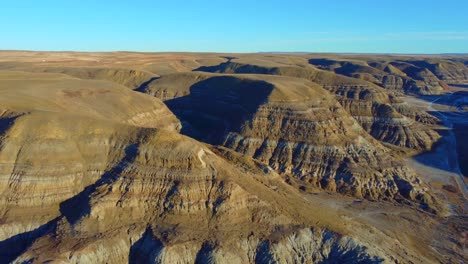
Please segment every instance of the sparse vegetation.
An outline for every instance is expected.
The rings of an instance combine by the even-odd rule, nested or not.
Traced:
[[[463,105],[464,93],[438,95],[448,89],[466,89],[449,84],[467,82],[466,58],[461,56],[425,57],[379,55],[155,53],[51,53],[0,51],[0,262],[39,263],[51,261],[133,263],[180,263],[200,261],[222,263],[300,263],[304,262],[429,263],[467,262],[461,239],[454,239],[467,225],[463,219],[466,187],[461,184],[457,168],[466,165],[464,149],[450,150],[450,144],[464,145],[466,113],[452,104]],[[453,140],[448,129],[447,116],[457,121]]]

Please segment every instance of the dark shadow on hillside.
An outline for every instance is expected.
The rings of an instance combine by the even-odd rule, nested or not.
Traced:
[[[447,117],[456,122],[444,120],[449,129],[445,130],[438,130],[439,134],[442,136],[433,146],[431,150],[414,157],[414,159],[420,163],[433,168],[450,172],[457,173],[459,168],[464,176],[468,175],[468,115],[464,114],[449,112],[428,112],[431,114],[442,119]]]
[[[195,84],[190,87],[190,94],[186,96],[173,99],[165,102],[169,109],[182,121],[182,133],[198,140],[214,144],[221,144],[224,136],[228,132],[240,132],[244,123],[251,118],[261,104],[266,101],[273,89],[273,85],[264,81],[250,80],[243,79],[231,76],[220,76],[208,79]]]
[[[226,62],[230,62],[234,59],[237,59],[237,57],[229,56],[222,56],[220,57],[229,60]]]
[[[204,264],[215,263],[215,261],[213,257],[214,246],[210,243],[208,242],[204,242],[202,245],[201,249],[198,252],[195,260],[195,264]]]
[[[454,132],[456,137],[457,143],[457,147],[458,157],[460,169],[465,178],[468,178],[468,123],[460,124],[462,123],[458,123],[454,125]],[[468,122],[468,115],[466,121]]]
[[[330,252],[328,258],[327,258],[317,263],[322,264],[327,264],[350,263],[373,264],[379,264],[384,262],[385,260],[379,257],[375,256],[371,256],[365,253],[365,247],[359,247],[353,248],[349,250],[345,250],[339,245],[335,243],[332,247]]]
[[[330,244],[333,239],[331,234],[325,234],[322,243],[330,246],[330,251],[326,254],[322,255],[323,259],[315,263],[326,264],[351,263],[359,263],[374,264],[383,263],[384,259],[366,254],[366,247],[357,246],[349,249],[347,247],[346,249],[341,246],[335,241]],[[273,242],[266,240],[260,243],[256,249],[255,263],[275,263],[275,258],[273,248]],[[306,264],[306,257],[301,260]]]
[[[413,79],[418,80],[424,80],[425,76],[429,73],[439,78],[443,78],[439,74],[438,76],[436,66],[423,60],[397,60],[390,62],[390,64],[391,65],[398,68],[408,76]]]
[[[14,123],[14,121],[20,116],[16,116],[12,117],[0,118],[0,136],[1,136],[7,132],[11,127]]]
[[[455,87],[460,88],[464,88],[468,89],[468,84],[451,84],[449,85]]]
[[[26,232],[15,235],[11,237],[0,242],[0,263],[10,263],[13,261],[25,251],[39,238],[43,236],[48,233],[52,232],[57,226],[57,219],[55,219],[31,231]]]
[[[147,88],[150,83],[160,78],[161,77],[155,77],[151,78],[147,81],[143,83],[138,87],[135,89],[133,90],[135,91],[143,93],[146,93]]]
[[[7,132],[8,130],[12,125],[15,119],[16,118],[4,118],[0,119],[0,136]]]
[[[321,68],[328,68],[332,66],[336,65],[340,66],[340,62],[338,61],[325,58],[315,58],[313,59],[309,59],[308,62],[309,64],[320,67]]]
[[[156,238],[153,234],[149,226],[145,231],[141,238],[132,245],[130,249],[129,258],[129,264],[146,263],[156,263],[156,258],[161,254],[164,247],[161,241]]]
[[[210,66],[200,66],[200,67],[193,70],[192,70],[193,72],[197,71],[214,73],[218,73],[225,72],[223,71],[227,68],[230,63],[230,61],[226,62],[225,62],[218,65]]]
[[[424,165],[430,167],[445,171],[452,172],[456,172],[456,169],[454,167],[454,157],[449,157],[448,154],[449,151],[452,146],[452,140],[449,131],[439,130],[441,137],[437,142],[435,142],[430,151],[425,152],[414,157],[415,160]]]
[[[108,185],[116,181],[120,175],[128,165],[134,161],[137,155],[138,151],[138,146],[135,144],[126,147],[125,152],[125,157],[116,165],[111,169],[103,174],[101,178],[98,181],[91,185],[86,187],[83,191],[68,200],[65,201],[60,204],[60,210],[63,216],[65,216],[69,223],[74,224],[84,217],[90,214],[91,210],[90,199],[91,201],[91,196],[99,187],[104,185]]]
[[[197,71],[215,73],[226,73],[247,74],[265,74],[270,75],[275,74],[276,70],[275,68],[263,67],[254,65],[237,63],[238,62],[234,62],[230,61],[226,62],[213,66],[202,66],[192,71]]]
[[[421,95],[417,97],[428,102],[433,102],[436,104],[458,107],[468,106],[468,91],[458,91],[451,94],[437,95]]]

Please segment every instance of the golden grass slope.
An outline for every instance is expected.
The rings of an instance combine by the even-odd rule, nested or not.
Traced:
[[[122,86],[108,81],[82,80],[62,74],[15,72],[6,71],[0,71],[0,105],[2,109],[24,112],[33,111],[40,111],[60,113],[67,113],[79,116],[86,116],[98,119],[146,127],[171,127],[176,128],[178,121],[160,100],[131,91]]]

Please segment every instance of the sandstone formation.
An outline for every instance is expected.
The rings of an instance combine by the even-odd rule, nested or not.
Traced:
[[[301,79],[296,78],[253,75],[213,75],[197,73],[172,75],[156,80],[148,86],[147,93],[160,97],[181,120],[183,124],[183,132],[197,139],[217,145],[221,145],[264,162],[281,174],[295,178],[308,187],[316,187],[370,199],[394,199],[398,194],[410,199],[422,201],[427,204],[432,204],[432,198],[423,192],[415,175],[390,155],[384,147],[371,137],[366,132],[343,108],[330,94],[317,84]]]
[[[378,62],[358,61],[353,60],[347,61],[336,61],[324,59],[311,59],[310,63],[321,69],[335,72],[335,73],[368,81],[374,83],[394,92],[400,92],[422,94],[439,94],[443,89],[443,83],[428,69],[418,67],[412,64],[401,61],[391,62],[386,62],[376,61]]]
[[[384,89],[374,84],[358,79],[343,76],[310,67],[296,67],[288,66],[272,67],[252,65],[247,65],[235,62],[227,62],[216,66],[206,67],[202,67],[196,70],[212,72],[233,73],[255,73],[290,76],[309,80],[320,85],[331,93],[335,94],[337,99],[346,110],[361,124],[363,128],[378,140],[400,147],[419,150],[428,150],[439,137],[436,132],[426,127],[419,124],[417,116],[409,106],[404,109],[398,108],[393,108],[391,104],[399,102],[394,97],[389,95]],[[411,118],[402,115],[397,109],[410,113]]]
[[[456,59],[446,58],[441,58],[421,59],[404,57],[395,59],[391,57],[371,58],[360,58],[346,57],[337,59],[315,58],[309,60],[309,62],[319,68],[340,74],[369,81],[385,88],[391,91],[398,92],[421,94],[438,94],[443,90],[447,88],[447,84],[465,83],[468,79],[468,68],[461,62]]]
[[[466,261],[458,235],[467,221],[445,212],[446,199],[422,180],[422,175],[407,166],[401,155],[410,150],[420,152],[430,147],[439,136],[429,127],[439,122],[437,118],[406,103],[378,84],[318,69],[309,63],[310,55],[157,54],[143,53],[58,53],[0,52],[0,263],[398,263],[443,263]],[[462,74],[445,65],[440,74],[456,80]]]
[[[302,234],[296,243],[303,248],[305,257],[318,260],[332,258],[379,260],[387,254],[374,249],[369,252],[366,246],[347,237],[316,227],[310,231],[302,231],[295,226],[315,226],[324,219],[323,227],[327,228],[328,214],[316,215],[301,211],[307,204],[273,173],[250,175],[228,164],[200,143],[177,134],[172,125],[150,128],[99,119],[91,115],[76,116],[72,113],[44,112],[32,105],[25,107],[28,112],[16,112],[15,106],[10,105],[11,110],[3,111],[2,122],[7,125],[3,128],[0,156],[2,167],[1,199],[2,239],[1,245],[2,261],[24,262],[65,261],[74,263],[93,262],[137,262],[145,261],[188,262],[214,259],[220,262],[242,261],[247,262],[270,257],[280,260],[284,258],[298,258],[293,250],[284,250],[289,241],[267,246],[277,227],[285,228],[285,232],[278,232],[279,239],[289,230]],[[276,192],[267,186],[276,185]],[[308,246],[316,241],[316,248]],[[335,224],[329,227],[340,230]],[[331,252],[324,255],[322,250]]]

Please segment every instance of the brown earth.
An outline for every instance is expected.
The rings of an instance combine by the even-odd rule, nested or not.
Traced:
[[[427,151],[441,137],[435,130],[440,120],[417,105],[399,98],[406,88],[395,85],[391,87],[377,81],[382,74],[404,76],[422,87],[419,91],[439,91],[433,82],[457,82],[466,77],[459,57],[442,57],[417,58],[384,56],[259,54],[77,53],[0,52],[0,262],[142,263],[357,263],[441,263],[466,261],[465,241],[461,234],[467,230],[464,202],[460,192],[450,192],[430,180],[430,169],[409,165],[404,161],[412,155]],[[361,76],[362,71],[372,75],[376,80]],[[344,73],[350,67],[353,73]]]

